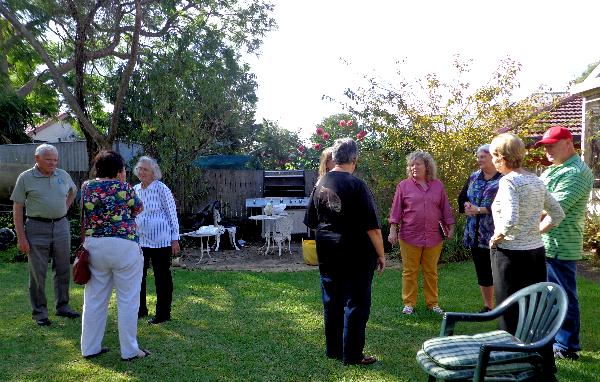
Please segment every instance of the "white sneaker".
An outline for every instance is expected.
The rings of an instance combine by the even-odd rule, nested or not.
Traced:
[[[410,315],[414,313],[413,308],[413,307],[406,305],[405,305],[402,311],[403,314]]]
[[[442,314],[445,312],[437,305],[436,305],[431,308],[431,311],[437,314],[443,315]]]

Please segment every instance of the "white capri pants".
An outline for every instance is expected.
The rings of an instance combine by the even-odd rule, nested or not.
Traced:
[[[93,355],[100,352],[105,331],[108,312],[108,306],[114,285],[116,291],[118,318],[118,329],[121,355],[122,359],[134,357],[140,352],[137,340],[137,327],[140,291],[143,267],[143,257],[138,243],[130,240],[112,237],[86,237],[84,247],[90,252],[90,262],[91,278],[85,286],[82,322],[81,351],[83,356]]]

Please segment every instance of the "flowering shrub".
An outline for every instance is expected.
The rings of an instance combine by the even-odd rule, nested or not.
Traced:
[[[290,168],[318,169],[320,155],[324,149],[332,145],[336,139],[341,138],[350,137],[360,142],[364,140],[368,135],[367,129],[361,128],[351,115],[347,114],[338,114],[325,118],[322,122],[318,124],[313,133],[309,138],[309,142],[297,150],[298,157],[290,164]]]

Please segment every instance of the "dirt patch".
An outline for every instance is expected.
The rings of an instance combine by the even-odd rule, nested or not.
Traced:
[[[291,253],[288,252],[287,244],[282,250],[281,257],[279,257],[277,248],[265,255],[263,246],[257,243],[249,243],[238,251],[236,250],[221,250],[217,252],[210,251],[210,257],[205,253],[200,261],[200,250],[195,248],[182,251],[182,256],[174,261],[172,265],[187,269],[201,270],[236,271],[273,272],[292,272],[312,270],[317,270],[318,266],[312,266],[305,264],[302,254],[301,242],[291,242]],[[395,259],[388,259],[387,266],[391,268],[399,267],[399,262]]]
[[[600,284],[600,259],[594,254],[590,253],[585,256],[583,260],[578,262],[577,270],[579,275],[587,279],[596,283]]]
[[[305,264],[302,254],[301,242],[291,242],[291,254],[287,249],[287,245],[282,251],[281,257],[278,256],[277,248],[267,254],[263,253],[265,248],[261,247],[262,243],[249,243],[238,251],[226,249],[215,252],[211,250],[210,257],[205,253],[200,261],[200,250],[196,248],[182,250],[182,256],[173,261],[174,266],[186,269],[229,271],[279,272],[293,272],[319,269],[318,267]],[[586,256],[585,260],[578,262],[578,273],[587,279],[600,284],[600,261],[594,257]],[[397,257],[392,257],[388,255],[386,261],[386,268],[397,269],[401,267],[401,263]]]

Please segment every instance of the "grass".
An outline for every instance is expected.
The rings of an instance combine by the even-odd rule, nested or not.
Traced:
[[[318,272],[314,271],[293,273],[207,272],[174,271],[175,288],[173,312],[174,321],[153,327],[140,320],[138,339],[141,345],[154,352],[150,358],[130,363],[120,361],[114,297],[111,303],[104,345],[111,348],[111,352],[92,360],[83,360],[79,353],[80,319],[71,320],[53,316],[54,310],[51,306],[52,327],[38,328],[31,319],[27,290],[27,264],[0,264],[0,381],[310,381],[406,381],[427,380],[415,362],[415,355],[424,340],[438,334],[441,318],[418,307],[416,316],[401,316],[400,273],[396,270],[388,270],[374,281],[373,305],[367,331],[366,353],[376,355],[381,361],[371,367],[346,367],[325,357]],[[579,362],[558,361],[560,381],[597,381],[600,374],[600,310],[597,299],[600,292],[600,286],[583,279],[579,282],[582,310],[582,358]],[[440,295],[442,307],[456,311],[476,311],[481,304],[472,263],[444,264],[440,271]],[[72,286],[72,306],[81,310],[83,288]],[[464,326],[457,328],[461,333],[492,327],[488,324],[469,330]],[[45,290],[52,301],[52,287],[49,281]],[[153,293],[151,289],[150,306],[154,304]]]

